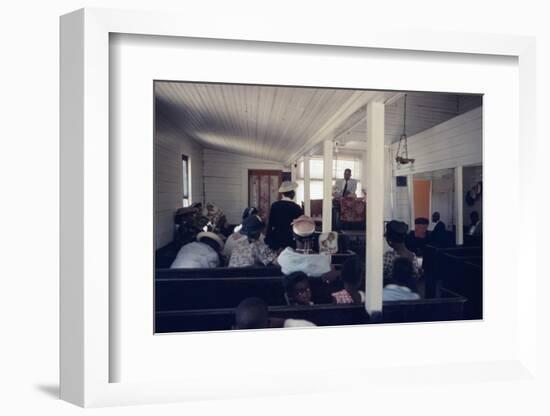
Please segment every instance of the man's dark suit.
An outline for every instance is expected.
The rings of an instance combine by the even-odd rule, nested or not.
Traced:
[[[445,246],[447,243],[447,235],[446,228],[445,224],[441,221],[438,221],[434,229],[431,233],[430,238],[430,243],[436,246]]]

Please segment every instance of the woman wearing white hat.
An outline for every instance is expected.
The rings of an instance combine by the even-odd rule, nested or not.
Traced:
[[[301,207],[293,201],[298,184],[291,181],[284,181],[279,188],[279,192],[282,193],[282,199],[273,203],[271,207],[266,232],[265,242],[274,250],[278,250],[287,247],[295,247],[291,225],[291,222],[303,214]]]
[[[277,259],[282,271],[286,275],[298,271],[306,273],[309,277],[320,277],[331,271],[331,256],[323,254],[314,254],[311,249],[313,241],[315,228],[315,221],[311,218],[303,215],[292,222],[292,231],[297,244],[296,250],[290,247],[285,248],[280,254]]]
[[[196,238],[197,241],[186,244],[180,249],[174,261],[170,267],[173,268],[212,268],[220,266],[220,258],[219,254],[223,249],[224,243],[221,237],[212,232],[199,232]]]

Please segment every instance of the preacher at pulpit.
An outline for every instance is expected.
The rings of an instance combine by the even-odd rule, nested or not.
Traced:
[[[344,179],[337,179],[335,183],[334,191],[333,196],[336,198],[340,197],[344,197],[349,194],[355,195],[357,186],[357,180],[351,178],[351,169],[345,169],[344,174]]]

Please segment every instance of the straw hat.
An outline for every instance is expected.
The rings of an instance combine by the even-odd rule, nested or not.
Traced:
[[[220,252],[224,247],[224,243],[222,239],[216,234],[212,232],[201,232],[197,234],[196,240],[200,242],[203,238],[209,238],[217,242]]]
[[[284,193],[292,191],[298,188],[298,183],[297,183],[293,181],[283,181],[278,191],[280,193]]]
[[[301,216],[297,218],[291,223],[292,227],[293,233],[301,237],[305,237],[309,236],[314,233],[315,229],[315,221],[311,218],[302,214]]]

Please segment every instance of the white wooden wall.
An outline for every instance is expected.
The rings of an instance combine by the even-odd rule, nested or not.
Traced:
[[[191,202],[202,202],[202,147],[193,140],[182,135],[181,130],[177,130],[162,118],[158,117],[156,121],[155,154],[155,247],[159,248],[172,241],[174,232],[174,212],[182,206],[183,187],[182,154],[188,155],[190,162],[191,190],[190,188]]]
[[[277,170],[289,170],[280,163],[216,150],[204,149],[204,180],[206,201],[214,203],[222,209],[225,213],[229,222],[237,224],[241,222],[242,213],[248,202],[248,169],[254,169]]]
[[[457,166],[481,165],[482,161],[482,108],[478,107],[408,138],[409,157],[416,159],[414,167],[408,166],[397,169],[392,158],[393,168],[393,183],[395,186],[395,176],[404,176],[411,174],[437,171],[442,169],[453,168]],[[394,218],[409,223],[409,203],[407,197],[407,188],[398,188],[394,186],[394,205],[393,214]],[[397,148],[397,142],[391,146],[394,155]],[[387,193],[392,191],[388,188]]]
[[[410,164],[404,167],[398,168],[394,166],[394,175],[404,175],[432,171],[460,166],[482,164],[482,108],[480,107],[460,115],[413,136],[408,139],[408,145],[409,157],[416,159],[412,169]],[[398,144],[394,143],[393,147],[394,155]]]
[[[394,202],[394,215],[392,219],[398,220],[407,223],[411,227],[410,221],[409,206],[408,187],[397,187],[395,182],[395,178],[394,176],[393,181],[395,195]]]

